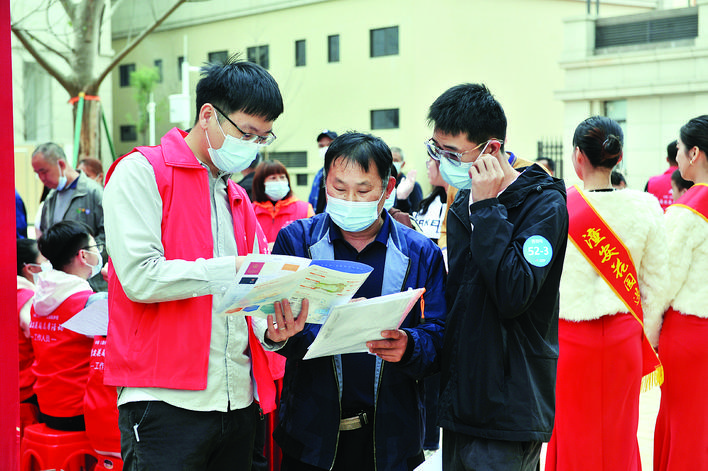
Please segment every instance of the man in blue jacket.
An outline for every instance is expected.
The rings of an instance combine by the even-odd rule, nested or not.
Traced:
[[[568,219],[563,181],[550,177],[538,164],[516,170],[511,165],[503,144],[506,133],[506,117],[501,106],[483,85],[463,84],[447,90],[431,106],[428,118],[434,126],[433,137],[427,143],[429,155],[440,162],[440,173],[448,183],[460,189],[448,214],[449,281],[446,296],[449,309],[443,346],[441,386],[438,414],[443,433],[443,470],[475,469],[524,471],[537,469],[542,442],[550,440],[554,419],[554,397],[558,342],[558,292],[567,241]]]
[[[389,175],[393,157],[384,141],[370,135],[350,132],[337,137],[331,144],[325,156],[326,212],[309,219],[295,221],[281,230],[273,248],[274,253],[321,259],[352,260],[370,265],[373,271],[354,297],[370,298],[414,288],[426,288],[423,302],[416,305],[397,330],[381,332],[385,339],[367,343],[371,353],[337,355],[307,360],[302,359],[319,330],[320,325],[308,324],[301,333],[291,338],[279,352],[287,357],[279,425],[273,435],[283,451],[283,470],[412,470],[423,461],[422,445],[424,416],[423,378],[434,370],[441,349],[446,308],[444,298],[444,265],[440,250],[426,237],[395,222],[383,208],[384,201],[395,188],[395,179]]]

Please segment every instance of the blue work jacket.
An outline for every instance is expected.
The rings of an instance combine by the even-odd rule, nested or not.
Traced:
[[[424,236],[396,222],[384,211],[390,227],[386,251],[382,296],[412,288],[427,288],[423,297],[425,322],[419,301],[400,326],[409,334],[409,347],[401,362],[389,363],[377,358],[374,372],[374,436],[376,470],[409,470],[423,461],[422,446],[424,427],[424,391],[422,379],[438,368],[446,310],[444,262],[439,248]],[[287,357],[279,425],[273,435],[284,453],[303,462],[330,470],[335,462],[341,414],[342,380],[341,355],[306,360],[302,359],[321,326],[308,323],[303,331],[290,339],[278,353]],[[273,253],[320,259],[334,259],[334,247],[330,235],[336,228],[328,215],[324,212],[309,219],[295,221],[281,230],[275,243]]]

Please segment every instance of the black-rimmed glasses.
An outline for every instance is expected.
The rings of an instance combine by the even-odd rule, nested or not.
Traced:
[[[252,142],[258,144],[265,145],[269,145],[276,139],[276,135],[270,130],[267,136],[262,136],[252,133],[248,133],[241,130],[237,124],[233,121],[222,111],[215,105],[211,104],[214,108],[217,111],[243,135],[239,139],[246,142]]]

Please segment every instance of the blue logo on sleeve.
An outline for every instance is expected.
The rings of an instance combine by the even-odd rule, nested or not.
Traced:
[[[535,235],[528,238],[525,242],[523,248],[524,258],[531,264],[537,267],[544,267],[550,263],[553,254],[551,245],[546,238],[539,235]]]

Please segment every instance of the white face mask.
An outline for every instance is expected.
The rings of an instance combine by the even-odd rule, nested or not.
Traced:
[[[87,263],[87,265],[91,267],[92,270],[90,275],[89,278],[91,278],[99,274],[103,266],[103,261],[102,256],[100,252],[95,252],[87,250],[86,251],[92,254],[97,256],[98,259],[96,264],[94,265]]]
[[[220,149],[215,149],[211,146],[208,134],[205,128],[206,139],[209,146],[208,151],[210,157],[213,163],[219,170],[229,173],[236,173],[247,168],[255,159],[259,150],[265,145],[244,141],[224,133],[217,119],[217,124],[225,138],[224,142]]]
[[[43,262],[39,265],[38,264],[30,263],[26,264],[27,266],[36,267],[40,267],[40,271],[38,272],[32,272],[33,281],[36,285],[37,283],[37,278],[40,274],[51,271],[53,268],[50,261],[49,263],[48,259],[47,261]]]
[[[284,198],[290,191],[289,185],[287,181],[269,181],[265,183],[265,193],[271,201],[275,202],[280,200]]]
[[[403,164],[402,160],[401,162],[393,162],[393,164],[398,174],[402,173],[401,172],[401,169]]]
[[[324,161],[326,153],[328,149],[328,145],[327,147],[320,147],[319,150],[319,154],[320,158]]]
[[[334,223],[343,230],[349,232],[359,232],[371,226],[379,218],[378,204],[385,193],[385,189],[381,196],[378,200],[369,202],[358,202],[339,199],[331,196],[327,193],[327,204],[325,210],[330,216]]]
[[[57,165],[59,169],[60,175],[56,189],[58,191],[62,191],[66,186],[67,182],[67,178],[64,174],[63,169],[62,171],[61,167],[57,161]]]

